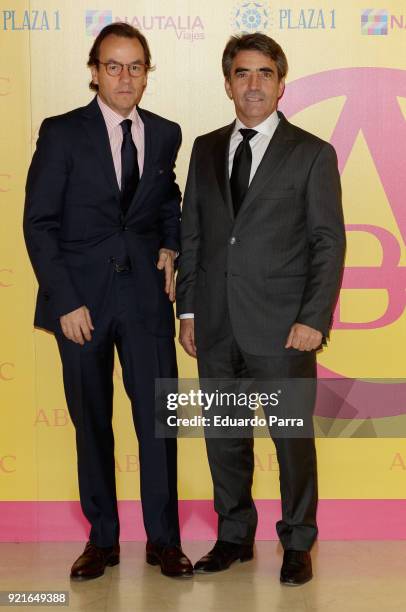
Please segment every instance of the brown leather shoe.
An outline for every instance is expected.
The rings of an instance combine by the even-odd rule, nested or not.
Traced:
[[[84,551],[74,563],[71,569],[70,577],[74,580],[90,580],[102,576],[106,566],[113,566],[118,564],[120,559],[120,548],[118,544],[112,547],[104,548],[97,547],[89,542],[88,541],[84,550]]]
[[[149,565],[160,565],[162,574],[166,576],[173,577],[189,578],[193,576],[193,567],[190,561],[183,552],[181,546],[165,546],[154,544],[148,542],[146,546],[146,560]]]
[[[239,544],[218,540],[212,549],[195,564],[194,569],[196,573],[212,573],[222,571],[228,569],[232,563],[238,560],[241,562],[250,561],[253,557],[253,544]]]
[[[312,579],[312,566],[310,553],[307,551],[285,550],[283,560],[280,577],[280,582],[285,585],[290,586],[298,586],[304,584]]]

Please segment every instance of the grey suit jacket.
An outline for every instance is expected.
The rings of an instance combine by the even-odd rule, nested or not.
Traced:
[[[300,351],[284,348],[290,328],[295,321],[306,324],[328,335],[334,307],[341,281],[345,247],[345,240],[340,181],[335,150],[331,145],[293,125],[279,112],[280,122],[251,183],[238,215],[234,218],[228,171],[228,149],[234,123],[197,138],[193,147],[183,207],[181,250],[177,283],[177,314],[191,312],[195,313],[195,333],[197,349],[207,349],[224,336],[229,320],[235,338],[243,350],[254,355],[294,355]]]

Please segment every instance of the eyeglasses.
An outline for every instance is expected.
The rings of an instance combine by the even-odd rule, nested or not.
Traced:
[[[134,78],[140,77],[144,75],[146,70],[146,64],[135,62],[128,64],[124,64],[117,62],[101,62],[97,59],[97,64],[103,65],[108,75],[113,77],[118,76],[121,74],[124,67],[127,67],[129,75]]]
[[[260,69],[255,70],[241,69],[234,73],[235,78],[242,81],[247,80],[251,74],[256,74],[260,80],[267,81],[271,81],[274,77],[274,72],[271,70]]]

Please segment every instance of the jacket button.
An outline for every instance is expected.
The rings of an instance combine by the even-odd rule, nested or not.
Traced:
[[[236,243],[236,239],[235,236],[232,236],[229,241],[230,246],[231,245],[233,245]]]
[[[122,227],[122,231],[127,231],[128,230],[128,226],[124,225]]]

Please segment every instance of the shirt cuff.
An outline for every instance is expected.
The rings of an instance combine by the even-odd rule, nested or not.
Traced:
[[[194,319],[194,313],[184,313],[179,315],[179,319]]]

